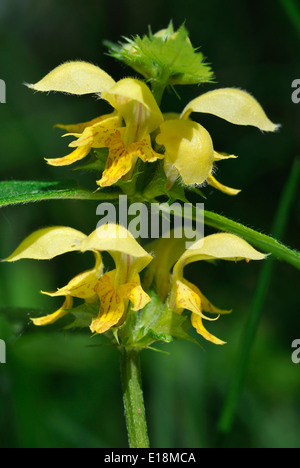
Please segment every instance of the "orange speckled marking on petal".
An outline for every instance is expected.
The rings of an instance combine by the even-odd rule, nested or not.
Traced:
[[[97,271],[94,269],[82,273],[73,278],[66,286],[53,293],[42,292],[42,293],[52,297],[71,295],[69,296],[75,297],[86,300],[94,297],[96,293],[96,289],[98,282]]]
[[[117,182],[125,175],[131,170],[133,156],[125,150],[125,146],[122,140],[113,142],[115,143],[109,147],[109,154],[106,163],[106,168],[104,172],[100,181],[97,181],[97,184],[101,186],[101,187],[110,186]]]
[[[131,170],[132,166],[132,162],[134,158],[138,157],[145,162],[153,162],[164,157],[162,154],[157,153],[152,149],[149,135],[144,139],[139,142],[131,143],[126,150],[120,131],[116,131],[113,135],[112,132],[109,137],[105,142],[105,146],[109,148],[109,155],[106,163],[106,167],[101,180],[96,183],[102,187],[110,186],[117,182]]]
[[[128,151],[129,151],[134,154],[133,155],[138,157],[144,162],[154,162],[159,159],[163,159],[165,155],[155,152],[153,149],[151,145],[151,140],[149,135],[147,135],[144,139],[138,142],[133,143],[128,147]]]
[[[133,281],[127,284],[119,286],[118,292],[123,296],[128,298],[132,302],[133,306],[133,311],[137,311],[143,309],[150,301],[151,303],[151,298],[146,294],[141,285],[138,273],[133,280]]]
[[[97,289],[97,293],[100,299],[101,303],[100,312],[97,318],[93,320],[90,326],[91,331],[95,332],[100,334],[105,332],[118,323],[121,319],[124,313],[124,301],[115,289],[111,281],[111,274],[108,273],[101,278],[98,283]]]
[[[201,301],[200,297],[185,284],[180,281],[176,281],[176,307],[179,309],[186,309],[197,314],[201,314]]]

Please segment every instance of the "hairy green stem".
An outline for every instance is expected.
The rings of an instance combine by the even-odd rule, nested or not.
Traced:
[[[140,362],[140,352],[133,349],[127,349],[123,347],[121,350],[121,377],[123,393],[123,397],[125,413],[130,448],[149,448],[149,441],[148,436],[142,388]]]

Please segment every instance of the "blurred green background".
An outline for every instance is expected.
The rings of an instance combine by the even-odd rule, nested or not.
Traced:
[[[211,133],[217,150],[238,154],[240,159],[219,163],[218,179],[227,185],[244,189],[235,199],[207,187],[205,207],[269,234],[281,193],[294,159],[299,153],[300,106],[291,102],[291,82],[299,76],[300,32],[295,11],[290,17],[283,6],[291,2],[265,0],[259,3],[248,0],[219,1],[187,0],[116,1],[0,0],[0,76],[7,84],[7,104],[0,104],[0,180],[8,180],[81,178],[81,174],[68,169],[50,168],[42,158],[66,155],[66,143],[51,126],[56,123],[73,123],[88,120],[109,110],[106,104],[89,96],[80,98],[57,94],[34,94],[22,84],[34,83],[59,64],[68,60],[80,59],[96,63],[117,79],[132,72],[105,55],[103,39],[118,41],[122,35],[145,34],[150,24],[153,31],[166,27],[171,18],[177,28],[185,21],[194,46],[200,46],[215,73],[217,84],[177,88],[182,100],[167,94],[163,101],[164,111],[180,111],[190,99],[215,87],[239,87],[252,93],[263,106],[272,121],[283,124],[278,134],[264,134],[251,127],[235,127],[212,116],[195,116]],[[35,309],[52,310],[61,303],[41,295],[38,291],[56,289],[92,263],[90,257],[72,255],[50,262],[25,261],[15,264],[0,264],[0,337],[7,341],[7,365],[0,365],[0,447],[127,447],[127,442],[119,378],[119,356],[115,348],[89,347],[101,341],[90,338],[88,332],[62,332],[56,327],[40,330],[30,324],[28,316]],[[205,342],[205,352],[186,341],[161,346],[169,355],[144,350],[142,360],[146,406],[152,447],[211,447],[215,444],[217,423],[237,359],[241,334],[246,322],[257,281],[262,265],[254,262],[249,265],[224,263],[217,266],[202,264],[189,271],[190,277],[217,306],[234,309],[234,313],[208,326],[213,333],[229,342],[223,348]],[[299,273],[289,265],[277,262],[264,307],[262,320],[251,358],[249,371],[233,428],[223,445],[233,447],[300,447],[300,367],[291,362],[291,342],[299,337]],[[39,227],[63,224],[89,233],[97,226],[96,202],[53,201],[37,204],[0,209],[1,238],[0,257],[4,258],[13,251],[23,238]],[[299,249],[300,202],[298,193],[293,203],[284,243]],[[16,313],[15,307],[29,308],[23,315]]]

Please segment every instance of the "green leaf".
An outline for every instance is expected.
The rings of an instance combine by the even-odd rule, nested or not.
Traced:
[[[125,37],[126,43],[114,44],[106,41],[105,43],[109,50],[109,55],[121,61],[142,75],[147,79],[164,85],[191,84],[196,84],[206,82],[212,82],[213,78],[213,74],[209,65],[205,63],[203,54],[194,48],[189,40],[188,33],[183,24],[175,33],[171,22],[169,27],[158,35],[153,35],[151,32],[143,37],[137,36],[131,39]]]
[[[0,207],[3,207],[18,204],[55,199],[70,199],[93,200],[112,200],[118,197],[119,194],[101,191],[92,192],[81,188],[73,181],[4,181],[0,183]]]

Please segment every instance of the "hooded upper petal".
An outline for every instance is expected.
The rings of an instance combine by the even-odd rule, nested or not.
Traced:
[[[101,93],[111,88],[115,85],[115,80],[102,69],[90,63],[82,61],[69,61],[57,67],[44,77],[42,80],[35,84],[29,84],[28,87],[36,91],[46,92],[53,91],[68,93],[78,95],[83,95],[93,93]]]
[[[152,259],[152,256],[142,248],[129,231],[124,226],[113,224],[108,224],[100,227],[84,240],[81,245],[81,249],[83,252],[88,251],[108,251],[114,259],[116,264],[122,263],[126,270],[130,271],[130,276],[128,273],[126,277],[134,276],[145,268],[149,264]]]
[[[206,237],[196,242],[188,249],[184,253],[177,262],[174,268],[174,276],[181,278],[184,267],[192,262],[203,260],[208,260],[221,259],[229,261],[239,261],[244,259],[248,260],[263,260],[267,256],[259,252],[255,249],[243,239],[235,235],[227,233],[218,233]]]
[[[114,86],[102,94],[102,98],[108,101],[124,118],[126,125],[126,145],[136,141],[140,141],[148,134],[158,128],[163,121],[163,117],[152,93],[147,85],[141,80],[129,78],[125,78],[117,82]]]
[[[68,252],[80,251],[80,244],[87,236],[81,232],[71,228],[58,226],[60,227],[54,227],[41,229],[33,233],[25,239],[15,251],[5,260],[8,262],[13,262],[22,259],[29,259],[48,260]]]
[[[192,112],[197,112],[213,114],[230,122],[237,125],[249,125],[257,127],[264,131],[269,131],[273,132],[279,128],[279,126],[271,122],[258,102],[258,101],[245,91],[233,88],[222,88],[208,92],[192,100],[184,109],[181,116],[183,119],[187,119]]]

